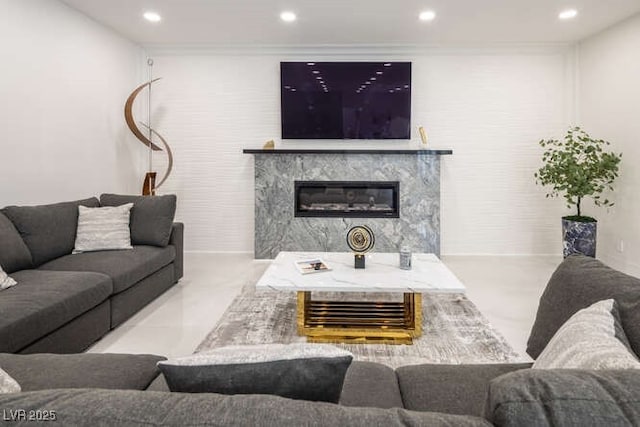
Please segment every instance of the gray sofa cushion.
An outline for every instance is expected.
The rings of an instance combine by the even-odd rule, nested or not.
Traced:
[[[30,252],[14,225],[4,214],[0,212],[0,265],[5,272],[9,274],[19,270],[32,268],[32,260]]]
[[[527,352],[532,358],[537,358],[558,329],[576,312],[591,305],[595,302],[612,298],[616,300],[620,315],[621,323],[633,350],[636,354],[640,354],[640,280],[615,270],[592,258],[581,255],[572,255],[564,260],[552,275],[540,300],[536,318],[527,345]]]
[[[23,391],[32,391],[48,389],[73,388],[92,388],[145,390],[159,374],[156,363],[166,358],[152,355],[110,354],[70,354],[66,355],[50,354],[14,355],[0,352],[0,365],[15,379],[20,383]]]
[[[16,352],[40,338],[96,306],[108,298],[112,292],[112,283],[110,277],[97,273],[41,271],[42,270],[22,270],[11,275],[17,280],[18,285],[3,291],[0,300],[0,352]]]
[[[175,257],[175,249],[172,245],[164,248],[149,246],[136,246],[132,250],[91,252],[67,255],[46,263],[39,267],[40,270],[71,271],[79,271],[103,273],[110,277],[113,282],[113,293],[116,294],[132,286],[142,279],[171,263]]]
[[[119,206],[128,203],[134,203],[131,213],[130,221],[131,239],[133,245],[148,245],[164,247],[169,244],[170,236],[176,208],[176,195],[148,196],[140,196],[105,194],[100,195],[100,202],[102,206]]]
[[[402,408],[404,407],[395,371],[390,367],[378,363],[353,361],[348,370],[345,377],[339,404],[349,406],[388,408],[397,407]]]
[[[640,426],[640,371],[632,370],[608,371],[558,370],[525,370],[508,374],[497,378],[490,383],[485,413],[485,417],[497,426],[580,426]]]
[[[29,249],[32,256],[34,266],[38,266],[47,261],[71,253],[74,247],[77,227],[78,213],[78,206],[99,207],[99,201],[96,197],[83,200],[36,206],[12,206],[6,207],[2,211],[13,223]]]
[[[452,414],[482,416],[486,395],[489,383],[492,379],[509,372],[530,368],[531,363],[515,364],[506,364],[497,364],[453,365],[429,364],[399,367],[396,371],[405,408],[420,411],[432,411]]]
[[[491,426],[483,418],[458,416],[443,414],[414,412],[396,408],[392,409],[346,407],[331,403],[296,400],[266,395],[235,395],[166,393],[147,391],[74,389],[76,390],[52,390],[4,395],[0,395],[0,406],[9,412],[16,409],[31,410],[55,410],[59,425],[89,426],[102,425],[146,426],[151,425],[176,426],[255,426],[259,427],[340,426],[368,427],[377,426],[407,426],[454,427]]]

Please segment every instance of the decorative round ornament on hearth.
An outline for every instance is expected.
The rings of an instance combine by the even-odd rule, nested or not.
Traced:
[[[354,265],[356,269],[360,269],[365,268],[365,259],[364,255],[374,247],[375,239],[373,231],[365,225],[355,226],[348,231],[346,240],[349,247],[355,254]]]

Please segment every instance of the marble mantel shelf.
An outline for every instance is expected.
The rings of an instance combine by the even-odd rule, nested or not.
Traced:
[[[421,155],[453,155],[453,150],[449,149],[442,149],[428,150],[430,149],[414,150],[374,149],[243,149],[243,154],[398,154]]]

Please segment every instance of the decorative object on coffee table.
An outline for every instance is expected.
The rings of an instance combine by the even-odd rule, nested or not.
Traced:
[[[155,195],[155,191],[164,183],[169,176],[171,172],[173,164],[173,155],[168,143],[162,136],[151,127],[151,92],[152,84],[161,78],[152,79],[152,73],[153,61],[150,57],[147,62],[149,69],[149,81],[137,87],[126,100],[124,110],[125,120],[129,128],[137,139],[149,148],[149,164],[148,171],[145,175],[142,191],[142,195]],[[148,103],[147,107],[148,117],[148,123],[139,123],[147,129],[146,137],[136,124],[132,111],[134,102],[139,93],[148,86]],[[161,151],[164,149],[153,143],[153,138],[154,134],[164,146],[168,158],[167,169],[164,176],[156,186],[156,177],[157,173],[153,170],[153,151]]]
[[[546,197],[555,197],[562,193],[568,208],[576,207],[576,215],[562,217],[563,233],[563,254],[565,258],[574,253],[581,253],[595,258],[596,248],[596,219],[581,214],[581,203],[584,197],[591,197],[597,206],[613,207],[613,203],[600,195],[606,190],[613,190],[613,182],[618,176],[618,167],[622,154],[604,151],[604,147],[611,144],[607,141],[594,139],[579,127],[570,128],[563,140],[542,140],[538,143],[546,150],[541,158],[545,164],[534,175],[538,184],[552,186]]]
[[[364,224],[360,226],[355,226],[350,229],[347,234],[347,243],[349,247],[354,253],[354,267],[357,269],[365,269],[365,254],[373,248],[375,243],[375,238],[372,230]]]
[[[411,270],[411,263],[412,255],[410,250],[406,247],[402,247],[400,250],[399,257],[399,268],[405,270]]]

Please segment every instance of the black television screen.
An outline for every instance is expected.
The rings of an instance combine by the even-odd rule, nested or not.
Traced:
[[[411,62],[281,62],[281,115],[283,139],[410,139],[411,86]]]

